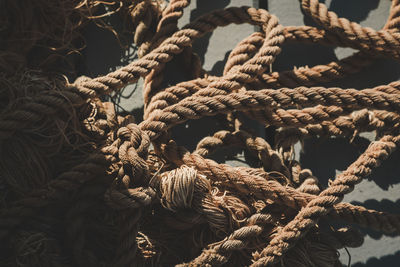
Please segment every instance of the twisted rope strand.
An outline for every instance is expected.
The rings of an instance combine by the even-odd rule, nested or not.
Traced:
[[[394,150],[397,144],[400,140],[400,136],[385,136],[378,141],[371,143],[367,150],[345,171],[336,178],[327,189],[323,190],[319,195],[319,197],[309,202],[306,207],[301,210],[291,222],[287,224],[275,238],[270,242],[268,246],[259,253],[254,255],[255,260],[252,266],[267,266],[277,262],[282,255],[294,245],[296,241],[303,237],[308,230],[317,223],[320,217],[327,214],[331,211],[333,206],[342,200],[344,195],[354,190],[354,185],[360,182],[363,178],[371,173],[372,169],[380,165],[382,161],[388,157]]]
[[[362,244],[363,236],[351,227],[337,229],[331,221],[358,225],[392,235],[400,235],[400,216],[342,202],[343,197],[385,160],[400,145],[400,81],[362,90],[321,87],[321,83],[331,82],[360,71],[380,57],[400,58],[400,0],[393,0],[386,25],[380,31],[365,27],[338,16],[317,0],[302,0],[301,5],[306,14],[323,27],[295,26],[282,27],[276,18],[265,10],[248,7],[236,7],[212,11],[178,30],[177,22],[190,0],[170,0],[165,10],[163,1],[136,0],[131,1],[83,1],[70,7],[87,19],[95,19],[95,8],[115,9],[131,19],[133,41],[138,47],[139,59],[117,70],[96,78],[81,77],[73,83],[56,81],[42,73],[31,75],[17,73],[0,75],[0,142],[3,158],[0,167],[0,215],[1,261],[7,266],[27,266],[71,263],[83,266],[197,266],[246,265],[253,259],[252,266],[338,266],[339,262],[337,250],[345,246],[356,247]],[[325,188],[309,169],[304,169],[295,158],[295,144],[310,136],[343,136],[351,143],[358,134],[375,130],[378,141],[373,141],[361,156]],[[230,53],[221,78],[206,74],[192,48],[194,41],[209,32],[232,23],[257,25],[260,30],[241,41]],[[286,71],[272,72],[272,66],[285,43],[301,43],[353,48],[358,51],[349,57],[323,65],[301,67]],[[176,124],[219,114],[216,133],[202,139],[195,136],[189,137],[199,141],[193,154],[170,137],[177,135],[170,131]],[[113,103],[101,101],[106,94],[120,96],[122,87],[137,82],[142,76],[145,80],[143,88],[144,104],[142,121],[129,115],[121,117]],[[257,168],[235,167],[205,158],[220,147],[238,146],[254,154],[258,159]],[[38,25],[48,22],[35,16],[36,9],[45,15],[49,6],[36,1],[22,18],[5,16],[3,33],[24,31],[35,32]],[[165,88],[161,88],[167,64],[176,56],[193,79]],[[0,65],[19,65],[27,55],[14,49],[0,52]],[[248,125],[253,123],[268,127],[267,136],[254,134]],[[32,42],[19,41],[26,52],[32,48]],[[38,45],[46,47],[46,40],[39,40]],[[16,21],[16,26],[10,27],[9,21]],[[62,5],[55,0],[54,6]]]

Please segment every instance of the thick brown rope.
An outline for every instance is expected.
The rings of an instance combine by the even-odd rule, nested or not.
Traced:
[[[321,87],[321,83],[331,82],[358,72],[379,57],[400,58],[400,1],[393,0],[389,17],[382,30],[367,28],[338,16],[316,0],[302,0],[303,11],[324,29],[306,26],[281,27],[277,18],[265,10],[245,7],[216,10],[204,15],[179,30],[177,23],[189,1],[183,0],[170,1],[164,10],[162,3],[146,0],[137,0],[130,5],[130,18],[135,30],[133,39],[139,48],[139,59],[107,75],[95,78],[81,77],[71,84],[58,79],[53,85],[46,77],[27,76],[31,81],[30,91],[14,86],[0,91],[0,136],[2,155],[13,155],[1,165],[0,191],[4,196],[0,203],[0,236],[3,248],[0,256],[9,267],[26,261],[32,265],[43,262],[57,266],[132,266],[144,265],[217,266],[221,265],[282,266],[339,266],[337,249],[347,246],[360,246],[364,238],[353,228],[334,229],[331,220],[357,225],[392,235],[400,235],[400,216],[342,202],[343,197],[385,160],[399,146],[400,102],[400,81],[363,90]],[[340,136],[352,141],[359,133],[375,131],[377,137],[359,158],[325,188],[311,172],[293,158],[293,145],[311,136]],[[206,75],[192,49],[193,42],[208,32],[231,23],[257,25],[262,30],[244,39],[231,52],[221,77]],[[285,42],[348,47],[358,50],[353,56],[324,65],[298,68],[281,72],[268,72]],[[199,143],[193,153],[171,137],[170,130],[179,123],[227,113],[227,118],[221,116],[223,128],[206,138],[195,136]],[[113,104],[100,100],[103,95],[120,93],[121,89],[142,77],[146,80],[143,87],[144,103],[144,120],[135,122],[131,116],[120,117]],[[235,167],[212,160],[212,153],[233,145],[251,153],[256,162],[254,167]],[[194,79],[166,88],[161,87],[167,63],[180,54]],[[254,134],[245,124],[248,117],[273,130],[273,141]],[[55,248],[46,250],[42,256],[34,258],[35,245],[34,241],[47,248],[53,241]],[[15,160],[19,160],[26,172],[15,171]],[[109,6],[125,6],[123,2],[114,1]],[[9,142],[17,145],[11,154]],[[37,160],[30,163],[23,159],[32,157]],[[96,6],[100,3],[88,1],[87,5]],[[43,81],[43,86],[37,86],[37,80]],[[61,259],[53,258],[54,250]]]

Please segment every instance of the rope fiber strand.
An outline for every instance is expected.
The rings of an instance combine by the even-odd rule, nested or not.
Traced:
[[[281,26],[277,18],[266,10],[243,6],[212,10],[181,28],[177,24],[190,5],[188,0],[155,1],[151,0],[59,0],[48,2],[42,1],[8,1],[0,11],[0,119],[0,261],[3,266],[101,266],[237,266],[334,267],[341,266],[338,249],[362,246],[365,236],[358,228],[366,228],[391,236],[400,236],[400,215],[342,202],[344,197],[386,160],[400,146],[400,81],[361,89],[333,87],[336,81],[360,72],[381,58],[400,59],[400,1],[393,0],[388,18],[382,29],[373,29],[340,17],[317,0],[301,0],[302,12],[320,26]],[[362,132],[375,132],[375,138],[346,170],[329,180],[328,186],[295,158],[295,145],[310,137],[322,139],[339,138],[353,145]],[[85,47],[83,33],[88,22],[111,31],[120,42],[126,36],[136,45],[138,58],[118,69],[98,77],[75,76],[83,70],[70,57]],[[203,69],[202,63],[193,46],[193,42],[220,27],[247,23],[259,29],[232,47],[221,76],[214,76]],[[297,67],[283,71],[272,71],[272,65],[285,51],[285,45],[296,43],[352,48],[357,51],[348,57],[322,65]],[[141,79],[144,107],[135,117],[120,108],[115,99],[121,98],[125,87]],[[198,144],[190,147],[176,136],[190,135],[183,126],[177,130],[175,126],[206,117],[216,117],[216,131],[206,136],[188,136]],[[246,166],[232,166],[223,161],[238,151],[245,153]],[[170,65],[188,74],[188,79],[172,84],[168,72]],[[118,16],[124,27],[114,27],[112,22]]]

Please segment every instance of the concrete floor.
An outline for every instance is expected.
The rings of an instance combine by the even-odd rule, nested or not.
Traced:
[[[365,134],[350,145],[344,139],[334,138],[325,140],[307,139],[303,148],[297,147],[296,153],[304,167],[310,168],[317,177],[325,183],[343,170],[357,158],[368,145],[369,140],[373,139],[373,134]],[[372,208],[391,212],[400,213],[400,164],[400,152],[396,152],[381,168],[376,169],[370,178],[357,185],[355,190],[344,199],[346,201]],[[243,5],[266,8],[278,17],[282,25],[313,25],[311,20],[303,17],[298,0],[263,0],[259,1],[247,0],[198,0],[192,2],[179,22],[179,27],[201,15],[217,8]],[[195,43],[194,48],[204,63],[204,69],[215,75],[221,75],[224,64],[231,49],[242,39],[254,32],[254,27],[249,25],[229,25],[205,36]],[[96,76],[122,65],[134,58],[134,51],[130,50],[130,55],[123,54],[111,34],[94,28],[87,31],[87,46],[84,73],[89,76]],[[350,248],[351,266],[359,267],[388,266],[400,266],[400,237],[389,237],[370,231],[365,231],[365,244],[360,248]],[[324,64],[352,54],[353,49],[332,48],[313,45],[302,45],[285,45],[273,66],[273,71],[288,70],[296,66]],[[383,26],[388,15],[390,4],[390,0],[335,0],[331,1],[327,0],[325,4],[339,15],[373,28],[378,29]],[[367,88],[397,80],[400,76],[400,66],[392,60],[382,59],[356,75],[328,85],[346,88]],[[221,127],[214,118],[206,118],[176,127],[174,134],[177,141],[193,149],[199,138],[212,134]],[[125,110],[132,111],[138,118],[141,114],[142,98],[140,85],[127,86],[123,94],[127,97],[120,98],[120,104]],[[175,68],[169,79],[171,84],[184,79]],[[242,165],[243,155],[238,154],[236,160],[220,158],[229,164]],[[349,256],[346,251],[341,250],[341,261],[347,265]],[[264,128],[260,125],[256,125],[260,136],[265,136]],[[98,62],[98,53],[101,53],[103,62]],[[105,42],[96,42],[100,36]],[[125,62],[121,62],[120,57],[125,58]]]

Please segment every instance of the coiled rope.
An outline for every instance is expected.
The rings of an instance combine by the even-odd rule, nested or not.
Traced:
[[[217,266],[221,265],[278,266],[340,266],[337,249],[362,245],[363,237],[351,224],[393,235],[400,235],[400,215],[372,210],[340,201],[359,183],[395,151],[400,142],[400,84],[397,80],[389,84],[361,90],[321,87],[321,83],[337,80],[360,71],[381,56],[398,60],[400,56],[399,1],[393,0],[389,18],[382,30],[375,30],[339,17],[316,0],[301,0],[302,10],[322,28],[303,26],[282,27],[275,16],[262,9],[247,7],[235,7],[209,12],[179,30],[177,22],[189,4],[188,0],[171,0],[165,9],[149,0],[134,1],[130,12],[132,23],[136,29],[133,39],[139,48],[139,58],[126,66],[97,78],[81,77],[73,83],[28,75],[25,79],[32,84],[29,90],[21,89],[21,83],[1,91],[0,138],[2,147],[1,180],[0,188],[4,194],[1,204],[0,235],[2,247],[1,258],[6,266]],[[293,145],[310,136],[342,136],[351,142],[359,133],[375,130],[377,138],[348,168],[324,188],[310,170],[304,169],[293,157]],[[211,30],[232,24],[246,23],[259,26],[260,30],[241,41],[230,54],[221,77],[212,76],[202,69],[199,58],[192,50],[193,42]],[[355,54],[336,62],[281,72],[268,72],[284,44],[297,42],[346,47],[359,50]],[[208,116],[219,116],[224,122],[224,129],[202,139],[192,152],[173,139],[170,131],[174,126]],[[117,114],[114,104],[104,101],[106,95],[119,94],[122,88],[143,78],[144,119]],[[255,157],[259,167],[235,167],[207,158],[216,151],[229,146],[236,146],[248,151]],[[161,87],[167,63],[183,55],[185,67],[191,70],[192,79],[166,88]],[[249,116],[266,126],[274,126],[274,144],[252,132],[244,123]],[[332,221],[338,221],[350,225],[339,229]]]

